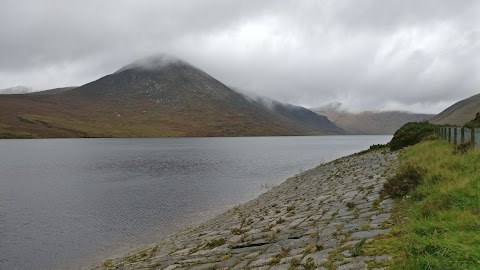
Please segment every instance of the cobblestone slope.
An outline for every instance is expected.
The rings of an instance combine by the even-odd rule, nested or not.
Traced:
[[[367,269],[367,264],[373,265],[392,258],[387,254],[376,256],[362,256],[360,251],[363,244],[377,236],[388,232],[388,222],[393,205],[393,200],[379,198],[379,192],[388,175],[392,173],[398,164],[397,154],[384,150],[349,156],[324,164],[293,177],[255,199],[232,209],[207,222],[202,225],[169,237],[152,247],[121,258],[105,261],[98,269],[196,269],[269,269],[273,270],[292,269]]]

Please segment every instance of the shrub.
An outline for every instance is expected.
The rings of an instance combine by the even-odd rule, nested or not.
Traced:
[[[369,147],[369,149],[365,150],[359,152],[354,154],[355,155],[360,155],[371,152],[371,151],[387,149],[389,146],[388,142],[387,144],[374,144]]]
[[[435,129],[434,125],[427,122],[411,122],[406,124],[399,129],[395,132],[394,136],[389,144],[391,150],[395,151],[403,148],[407,146],[414,145],[426,139],[430,139],[435,137]]]
[[[383,149],[389,146],[387,145],[389,144],[374,144],[370,146],[369,149],[370,150],[376,150]]]
[[[421,183],[422,179],[422,175],[424,174],[424,169],[412,164],[406,164],[405,167],[401,168],[399,172],[395,175],[387,180],[387,182],[385,183],[381,192],[382,195],[388,195],[393,198],[404,197],[411,190]]]
[[[354,202],[347,202],[346,205],[349,210],[354,210],[352,209],[356,207],[354,206],[356,206]]]
[[[465,154],[469,151],[468,150],[472,148],[472,145],[470,141],[466,142],[464,142],[459,144],[459,145],[454,146],[454,150],[453,153],[456,154]]]
[[[477,112],[476,115],[475,119],[474,119],[470,121],[464,125],[465,127],[473,129],[474,128],[480,128],[480,112]]]

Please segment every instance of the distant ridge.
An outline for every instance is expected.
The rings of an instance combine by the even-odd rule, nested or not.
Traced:
[[[476,113],[480,111],[480,94],[476,94],[476,95],[460,101],[454,104],[432,118],[430,122],[437,124],[446,124],[457,125],[462,126],[476,117]]]
[[[149,137],[172,136],[261,136],[343,134],[348,133],[327,119],[301,107],[276,102],[273,107],[249,98],[231,89],[201,70],[181,60],[162,55],[157,57],[141,59],[125,66],[113,73],[79,87],[59,88],[26,95],[8,95],[0,97],[0,137],[8,138],[15,137]]]
[[[334,103],[326,106],[313,109],[311,110],[325,116],[337,125],[354,134],[373,135],[391,135],[403,125],[408,122],[415,122],[428,120],[435,115],[431,114],[420,114],[398,111],[380,111],[382,112],[367,111],[356,113],[352,113],[341,109],[341,103]]]
[[[51,89],[28,93],[30,95],[52,95],[61,93],[69,91],[74,89],[78,87],[75,86],[73,87],[64,87]]]
[[[256,98],[255,100],[262,105],[267,108],[282,116],[301,123],[313,129],[317,128],[320,123],[324,130],[331,134],[351,134],[347,131],[331,121],[325,116],[314,112],[310,110],[303,107],[279,102],[271,99],[265,98]]]

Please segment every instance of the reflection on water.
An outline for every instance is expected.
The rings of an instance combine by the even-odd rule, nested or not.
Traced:
[[[387,142],[392,136],[324,136],[318,137],[197,138],[129,139],[59,139],[37,140],[0,140],[0,269],[49,269],[56,267],[74,269],[148,243],[152,243],[164,235],[202,221],[227,208],[253,198],[266,190],[261,187],[276,185],[298,172],[315,166],[322,162],[327,161],[367,148],[370,144]]]

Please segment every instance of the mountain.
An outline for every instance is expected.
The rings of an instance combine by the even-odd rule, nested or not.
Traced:
[[[34,91],[35,90],[29,87],[23,86],[15,86],[13,87],[12,87],[4,89],[0,89],[0,94],[22,94],[29,93]]]
[[[367,111],[356,113],[348,112],[341,109],[341,104],[332,104],[322,107],[311,109],[315,112],[325,116],[337,125],[354,134],[377,135],[388,135],[392,134],[407,122],[416,122],[430,119],[434,115],[426,114],[419,114],[397,111],[383,111],[379,112]]]
[[[62,93],[74,89],[78,87],[60,87],[62,88],[57,88],[46,90],[39,91],[35,92],[28,93],[28,94],[33,95],[52,95]]]
[[[148,137],[171,136],[244,136],[346,134],[347,133],[324,117],[316,115],[305,108],[278,103],[272,109],[260,102],[247,97],[231,89],[201,70],[183,61],[165,56],[160,56],[139,60],[93,82],[65,91],[51,91],[47,94],[5,95],[0,97],[0,137]]]
[[[471,120],[476,118],[476,113],[480,111],[480,94],[478,94],[458,102],[449,107],[431,119],[431,122],[435,124],[446,124],[457,125],[462,126]]]
[[[331,134],[349,134],[351,133],[341,128],[328,119],[326,116],[318,114],[310,110],[303,107],[279,102],[268,98],[263,97],[261,98],[255,98],[254,100],[266,108],[276,113],[293,121],[301,123],[305,126],[315,129],[320,124],[324,130]]]

